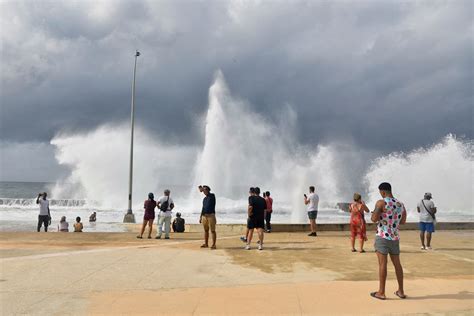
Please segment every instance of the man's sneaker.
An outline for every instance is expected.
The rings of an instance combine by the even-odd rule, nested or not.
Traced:
[[[425,249],[429,250],[433,250],[434,249],[430,246]]]
[[[426,250],[427,248],[423,246],[421,246],[421,250]]]
[[[266,230],[266,233],[271,233],[271,230]]]
[[[307,235],[309,236],[313,236],[314,237],[318,235],[314,232],[311,233]]]
[[[263,250],[263,248],[262,244],[259,244],[258,246],[258,250]]]
[[[250,245],[247,244],[244,249],[246,250],[250,250],[250,248],[251,250]]]
[[[246,243],[247,242],[247,238],[243,236],[241,236],[240,239],[241,241]]]
[[[165,239],[170,239],[170,237],[165,237]]]
[[[161,239],[161,236],[156,236],[155,239]]]

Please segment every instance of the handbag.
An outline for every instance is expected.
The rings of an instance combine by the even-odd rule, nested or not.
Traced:
[[[431,211],[427,209],[426,205],[424,204],[424,200],[421,201],[425,209],[428,213],[433,219],[433,224],[436,224],[437,220],[436,222],[436,217],[434,213],[431,212]]]

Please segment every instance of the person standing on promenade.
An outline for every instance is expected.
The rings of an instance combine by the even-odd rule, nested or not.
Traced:
[[[166,189],[163,196],[158,200],[157,206],[160,210],[158,218],[158,234],[155,239],[161,239],[162,234],[163,230],[163,223],[165,227],[165,239],[170,239],[169,235],[170,235],[171,226],[172,210],[174,207],[174,203],[170,196],[170,190]]]
[[[148,199],[144,201],[144,216],[142,225],[140,235],[137,236],[137,238],[142,239],[143,234],[148,223],[149,228],[148,233],[148,239],[151,239],[152,229],[153,224],[155,217],[155,208],[157,205],[156,201],[154,199],[154,194],[150,192],[148,195]]]
[[[436,219],[435,214],[437,210],[434,203],[431,199],[432,199],[432,194],[428,192],[424,194],[424,199],[419,202],[417,206],[417,210],[420,215],[420,220],[419,224],[421,245],[421,250],[430,250],[432,249],[431,245],[432,233],[435,232],[435,223]],[[425,244],[425,231],[426,233],[426,247]]]
[[[315,187],[310,185],[309,190],[309,195],[304,194],[304,202],[307,207],[308,218],[309,218],[311,229],[311,233],[307,235],[309,236],[313,236],[313,237],[317,236],[316,227],[316,222],[318,211],[319,197],[315,192]]]
[[[265,216],[264,212],[266,207],[266,203],[265,199],[260,196],[260,190],[257,186],[256,188],[251,188],[249,194],[250,192],[248,211],[248,217],[247,226],[248,230],[246,250],[251,250],[250,245],[252,240],[254,229],[257,229],[259,239],[258,246],[258,250],[263,250],[264,231],[265,221]]]
[[[362,200],[360,193],[354,193],[353,200],[354,198],[354,203],[351,204],[349,208],[351,215],[350,223],[351,239],[352,252],[356,252],[355,245],[355,241],[356,237],[359,237],[360,243],[360,253],[364,253],[366,251],[363,249],[364,243],[367,239],[366,232],[366,223],[365,219],[364,212],[369,212],[368,208]]]
[[[44,223],[44,231],[47,232],[48,230],[48,226],[50,223],[51,218],[49,206],[49,200],[47,200],[47,194],[48,193],[44,192],[43,193],[39,193],[37,197],[36,204],[39,204],[40,208],[39,214],[38,217],[37,232],[41,232],[39,231]]]
[[[206,185],[200,187],[200,191],[204,194],[202,210],[199,221],[199,223],[202,223],[204,230],[204,244],[201,245],[201,248],[208,248],[209,234],[209,230],[211,230],[212,238],[212,244],[211,249],[216,249],[216,241],[217,237],[216,232],[216,218],[215,213],[216,199],[214,194],[210,192],[211,188]]]
[[[398,289],[394,294],[400,298],[405,299],[403,280],[403,269],[400,261],[399,230],[399,225],[405,224],[407,215],[404,205],[392,195],[392,189],[390,183],[384,182],[379,185],[378,189],[383,199],[377,201],[373,212],[371,218],[373,222],[378,224],[374,247],[378,258],[379,268],[379,290],[369,294],[376,299],[386,300],[385,289],[387,274],[387,256],[389,255],[394,266],[398,283]]]
[[[268,191],[267,191],[264,193],[264,197],[266,202],[265,214],[266,230],[267,233],[271,233],[271,219],[273,208],[272,210],[273,200],[270,196],[270,192]]]

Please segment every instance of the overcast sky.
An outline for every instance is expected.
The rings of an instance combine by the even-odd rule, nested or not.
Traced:
[[[134,49],[139,49],[136,100],[136,124],[181,144],[200,144],[204,141],[195,120],[206,112],[208,91],[216,70],[221,69],[233,95],[248,101],[253,111],[265,114],[269,120],[276,120],[280,109],[290,105],[298,115],[298,140],[303,144],[325,143],[337,139],[346,139],[367,150],[384,152],[407,150],[436,142],[449,133],[473,139],[473,1],[178,1],[15,1],[1,1],[1,137],[2,151],[0,180],[27,179],[22,173],[29,174],[33,181],[45,179],[43,172],[37,175],[29,170],[30,160],[20,160],[25,153],[43,161],[49,174],[55,175],[65,171],[55,165],[51,148],[42,148],[59,132],[88,131],[106,123],[122,123],[129,120],[130,99]]]

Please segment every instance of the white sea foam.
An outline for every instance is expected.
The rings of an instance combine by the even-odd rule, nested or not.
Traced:
[[[281,118],[275,123],[250,110],[249,104],[231,94],[221,72],[217,72],[215,80],[209,90],[209,105],[207,114],[203,123],[203,146],[187,146],[165,143],[160,137],[138,127],[136,131],[135,146],[134,188],[133,192],[134,210],[141,210],[143,201],[150,190],[157,195],[166,187],[180,187],[173,192],[178,209],[186,215],[199,214],[202,196],[195,190],[198,184],[209,184],[217,196],[221,222],[234,222],[245,219],[247,192],[249,186],[259,186],[264,190],[270,190],[275,198],[276,220],[288,222],[301,222],[305,220],[305,209],[301,197],[310,185],[315,185],[321,198],[322,220],[328,222],[346,220],[346,216],[334,209],[335,203],[349,200],[354,189],[365,185],[365,191],[370,193],[368,199],[372,204],[377,198],[377,185],[383,181],[391,182],[398,197],[403,200],[411,211],[410,218],[414,219],[413,207],[426,190],[432,192],[440,209],[458,214],[473,214],[473,172],[472,143],[448,136],[440,143],[427,149],[420,149],[408,154],[393,154],[375,159],[366,174],[364,184],[358,183],[368,163],[366,155],[361,154],[359,149],[348,144],[332,143],[313,147],[299,144],[294,131],[299,118],[289,105],[281,114]],[[65,187],[62,180],[57,183],[52,193],[53,198],[94,200],[96,208],[104,210],[125,210],[127,204],[129,144],[129,125],[111,126],[101,127],[86,134],[58,135],[50,142],[57,148],[56,159],[71,169],[71,176],[64,181],[78,185]]]

